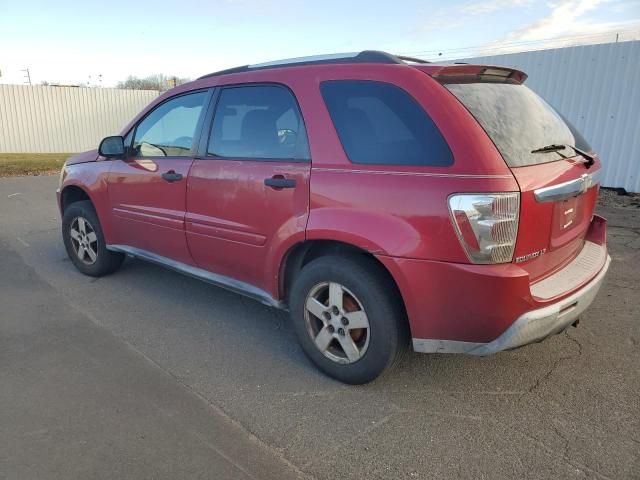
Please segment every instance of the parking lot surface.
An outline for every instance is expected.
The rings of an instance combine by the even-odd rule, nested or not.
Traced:
[[[368,478],[640,478],[640,208],[601,207],[601,213],[609,219],[610,273],[594,304],[581,319],[580,325],[541,343],[484,358],[409,354],[393,374],[360,388],[341,385],[322,375],[307,361],[297,344],[287,315],[226,291],[140,261],[128,260],[118,273],[97,280],[80,275],[67,258],[60,237],[59,218],[54,196],[57,176],[0,179],[0,474],[10,478],[242,478]]]

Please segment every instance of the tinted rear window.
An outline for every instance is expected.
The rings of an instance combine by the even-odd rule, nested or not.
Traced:
[[[361,164],[409,165],[422,166],[447,166],[453,163],[451,151],[435,124],[418,103],[405,91],[391,84],[372,81],[354,81],[340,80],[321,83],[321,92],[345,152],[352,163]]]
[[[553,144],[568,144],[589,152],[592,149],[572,125],[540,97],[527,87],[519,84],[493,83],[463,83],[443,85],[448,89],[461,101],[481,125],[491,138],[509,166],[516,167],[533,165],[562,159],[559,154],[554,152],[540,153],[531,153],[532,150]],[[560,152],[569,157],[576,155],[573,151],[566,149]]]

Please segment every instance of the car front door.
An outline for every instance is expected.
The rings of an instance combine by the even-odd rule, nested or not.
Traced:
[[[186,201],[187,178],[194,159],[196,145],[204,116],[205,107],[210,97],[210,92],[205,90],[172,97],[151,110],[137,125],[127,138],[131,140],[126,158],[114,161],[108,177],[108,188],[116,243],[189,264],[193,264],[186,242],[184,224]]]
[[[225,87],[221,88],[214,97],[215,108],[207,142],[201,145],[202,157],[195,160],[190,173],[187,194],[186,235],[190,251],[198,267],[259,287],[269,291],[277,274],[272,265],[292,239],[303,239],[308,215],[310,159],[306,132],[300,111],[293,93],[283,85],[265,84]]]

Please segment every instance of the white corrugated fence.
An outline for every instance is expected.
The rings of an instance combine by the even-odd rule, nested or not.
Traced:
[[[520,69],[529,75],[526,84],[544,98],[573,123],[602,158],[604,171],[603,186],[624,188],[631,192],[640,192],[640,41],[625,42],[580,46],[465,59],[460,61],[473,63],[501,65]]]
[[[130,90],[106,88],[90,88],[12,85],[0,85],[0,153],[53,153],[66,152],[73,153],[96,148],[100,140],[106,136],[116,134],[143,108],[159,95],[157,91]]]
[[[553,105],[575,125],[602,157],[604,164],[603,186],[624,188],[629,191],[640,192],[640,40],[616,43],[591,45],[464,59],[468,62],[493,64],[514,67],[525,71],[529,76],[527,84]],[[159,94],[154,91],[139,91],[114,89],[8,85],[0,85],[0,152],[78,152],[96,147],[102,137],[116,133],[145,106]]]

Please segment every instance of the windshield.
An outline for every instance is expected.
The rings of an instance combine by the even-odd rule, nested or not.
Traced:
[[[496,83],[452,83],[443,85],[448,89],[461,101],[486,131],[510,167],[528,166],[563,159],[557,152],[544,152],[532,153],[532,151],[552,144],[571,145],[588,152],[592,149],[573,126],[540,97],[527,87],[520,84]],[[570,157],[575,155],[574,151],[567,150],[559,152]]]

